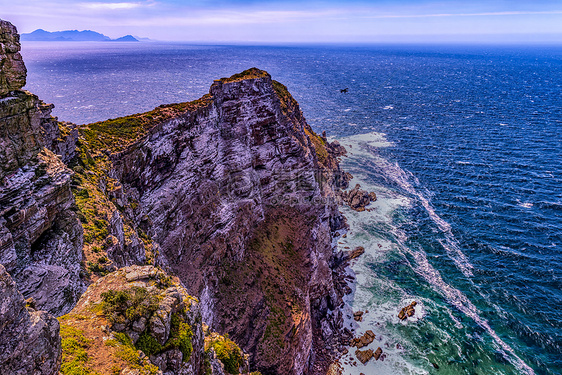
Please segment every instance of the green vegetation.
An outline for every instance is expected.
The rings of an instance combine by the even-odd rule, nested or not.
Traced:
[[[314,147],[318,160],[321,164],[325,164],[328,158],[328,154],[326,146],[326,141],[315,133],[313,131],[311,128],[305,127],[304,131],[311,141]]]
[[[222,78],[218,81],[224,82],[223,83],[240,81],[242,80],[249,79],[253,79],[265,77],[270,75],[267,72],[254,67],[237,74],[235,74],[228,78]]]
[[[115,339],[111,339],[106,341],[105,345],[108,346],[117,348],[116,357],[126,362],[129,367],[133,369],[139,370],[141,375],[156,375],[160,371],[158,367],[149,362],[147,358],[141,360],[138,353],[131,340],[125,333],[114,333]]]
[[[149,112],[122,117],[94,123],[80,127],[79,131],[86,141],[91,150],[108,150],[112,152],[118,152],[123,150],[128,146],[147,134],[148,129],[171,118],[188,111],[192,111],[209,103],[210,99],[210,95],[205,95],[201,99],[190,102],[162,105]]]
[[[149,316],[157,310],[160,299],[160,297],[150,292],[145,288],[141,287],[133,287],[129,289],[120,291],[110,290],[101,294],[102,300],[102,310],[104,314],[111,323],[124,323],[126,319],[130,321],[136,320],[143,316]]]
[[[213,348],[217,355],[218,359],[222,362],[224,366],[226,371],[230,374],[239,374],[239,368],[244,365],[243,353],[236,343],[229,339],[225,337],[217,337],[219,338],[212,339],[209,345],[210,348]]]
[[[142,333],[136,344],[136,348],[142,351],[147,355],[157,354],[173,348],[177,348],[183,353],[183,362],[188,361],[191,356],[193,350],[192,341],[193,333],[189,324],[183,321],[179,314],[172,314],[170,336],[167,342],[163,346],[146,330]]]
[[[60,332],[62,348],[62,363],[60,372],[64,375],[93,375],[97,374],[87,366],[88,358],[87,349],[90,345],[90,341],[84,336],[84,332],[78,329],[61,322],[60,327]]]

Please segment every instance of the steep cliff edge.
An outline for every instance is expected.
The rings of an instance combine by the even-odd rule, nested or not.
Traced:
[[[0,262],[13,277],[25,298],[34,297],[38,307],[57,315],[67,312],[72,308],[85,288],[80,278],[80,263],[82,259],[82,228],[71,208],[75,202],[70,187],[72,173],[61,160],[73,158],[75,148],[72,141],[77,137],[77,130],[68,128],[50,115],[53,106],[45,104],[34,95],[20,89],[25,83],[26,70],[19,52],[19,39],[15,27],[5,21],[0,21],[0,154]],[[63,154],[58,158],[48,147]]]
[[[267,374],[306,374],[322,371],[336,344],[342,318],[337,308],[341,303],[342,292],[335,288],[331,266],[331,232],[343,226],[344,222],[337,209],[335,189],[346,186],[347,180],[338,167],[337,157],[345,150],[315,134],[306,122],[298,105],[283,85],[272,80],[268,73],[254,68],[237,75],[214,82],[208,95],[194,102],[162,106],[150,112],[88,125],[80,128],[80,157],[71,164],[76,173],[75,193],[85,231],[85,252],[91,272],[101,275],[123,266],[148,261],[160,265],[179,277],[191,294],[200,297],[204,320],[212,327],[231,336],[251,355],[251,365]]]

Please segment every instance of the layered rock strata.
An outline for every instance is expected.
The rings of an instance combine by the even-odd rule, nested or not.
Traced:
[[[31,307],[27,307],[22,295],[18,291],[15,283],[2,265],[0,265],[0,372],[7,375],[16,374],[57,375],[61,362],[61,340],[59,334],[59,323],[54,317],[44,311],[37,311]]]
[[[4,21],[0,21],[0,51],[2,56],[0,75],[0,262],[14,278],[21,293],[26,297],[34,297],[38,307],[57,315],[67,312],[71,309],[84,289],[84,284],[80,278],[80,264],[82,257],[82,228],[75,214],[71,210],[75,201],[70,188],[72,172],[47,146],[59,151],[67,161],[73,156],[75,146],[72,140],[77,137],[77,130],[60,133],[67,128],[51,116],[52,105],[46,105],[35,96],[21,89],[25,81],[25,67],[19,53],[19,38],[14,26]]]
[[[119,268],[150,263],[178,276],[190,295],[199,296],[200,317],[221,334],[229,334],[249,355],[250,365],[266,374],[323,374],[336,353],[343,322],[340,309],[346,282],[336,277],[343,264],[333,257],[332,233],[346,225],[337,208],[337,189],[346,189],[350,176],[339,169],[338,157],[345,153],[343,147],[315,134],[285,86],[271,79],[269,74],[256,68],[213,82],[209,94],[194,102],[163,105],[153,111],[78,127],[61,122],[50,115],[52,108],[21,88],[25,80],[25,69],[18,54],[19,44],[14,28],[2,22],[2,66],[0,108],[0,260],[15,279],[24,297],[34,296],[38,307],[59,315],[69,312],[84,289],[83,277],[108,289],[107,280],[123,276]],[[176,291],[165,288],[155,298],[165,302],[144,319],[113,321],[107,330],[114,333],[115,347],[135,348],[146,330],[162,348],[171,338],[171,316],[183,315],[179,321],[191,325],[191,318],[182,314]],[[152,370],[184,374],[185,352],[160,350],[135,361]],[[63,326],[62,337],[81,341],[80,314],[75,311]],[[355,190],[350,200],[365,204],[364,193]],[[191,370],[201,362],[193,350]],[[76,307],[81,310],[89,297],[90,290]],[[74,361],[64,360],[62,372],[67,371]],[[217,349],[231,346],[227,340],[216,345]]]

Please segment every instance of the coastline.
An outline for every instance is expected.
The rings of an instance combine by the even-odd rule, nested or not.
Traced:
[[[352,261],[346,271],[350,278],[355,278],[349,283],[352,293],[345,296],[344,328],[350,329],[354,337],[360,337],[370,329],[375,335],[374,341],[362,349],[382,349],[383,354],[379,360],[372,359],[364,365],[359,362],[354,347],[346,346],[347,351],[339,360],[342,374],[356,375],[373,373],[380,374],[429,374],[438,368],[441,372],[455,374],[460,371],[463,362],[440,356],[438,348],[439,340],[421,345],[422,337],[448,337],[446,331],[435,325],[437,321],[451,320],[451,330],[467,331],[484,344],[495,346],[505,362],[505,370],[508,374],[512,364],[520,373],[531,374],[535,373],[491,327],[462,292],[445,282],[437,269],[433,267],[422,250],[408,248],[416,244],[410,240],[402,224],[415,225],[405,213],[417,206],[429,211],[426,215],[430,221],[436,220],[435,224],[436,230],[442,230],[443,222],[432,210],[430,202],[423,200],[407,181],[415,177],[404,172],[397,164],[388,161],[379,153],[382,149],[393,146],[383,133],[369,133],[361,135],[336,139],[349,151],[341,164],[342,168],[354,175],[349,185],[359,183],[364,188],[377,194],[378,199],[366,208],[372,208],[361,213],[342,206],[342,212],[346,217],[349,228],[345,238],[339,237],[337,241],[337,251],[348,251],[360,246],[365,248],[365,253]],[[402,320],[399,316],[401,310],[415,301],[415,314]],[[491,364],[481,359],[481,363],[465,371],[485,371]],[[352,315],[358,311],[366,311],[359,322]],[[484,359],[487,352],[477,353]],[[481,339],[474,331],[483,332]],[[420,283],[428,284],[420,290]],[[424,289],[433,293],[421,293]],[[369,177],[366,173],[376,173]],[[385,271],[381,275],[376,270]]]

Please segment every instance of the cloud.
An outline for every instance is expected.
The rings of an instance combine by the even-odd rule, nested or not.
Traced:
[[[418,14],[416,15],[412,14],[408,15],[394,15],[390,14],[384,15],[379,15],[363,16],[369,18],[422,18],[445,17],[471,17],[494,16],[508,16],[531,15],[551,15],[562,14],[562,10],[554,10],[552,11],[515,11],[493,12],[471,13],[448,13],[426,14]]]
[[[95,10],[128,10],[141,7],[144,4],[133,2],[126,2],[112,3],[94,2],[92,3],[81,3],[80,6],[84,8]]]

